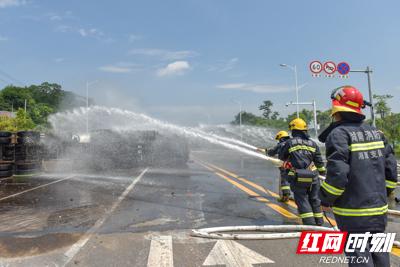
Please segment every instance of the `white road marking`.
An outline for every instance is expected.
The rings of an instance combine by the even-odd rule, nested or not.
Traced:
[[[156,237],[152,238],[150,248],[148,259],[147,267],[173,267],[173,258],[172,241],[172,237],[170,236],[158,236],[160,237]]]
[[[64,254],[66,258],[64,264],[61,266],[66,266],[77,254],[86,244],[92,236],[102,225],[109,217],[135,186],[148,170],[148,168],[142,171],[138,177],[132,182],[118,198],[111,208],[106,211],[102,218],[101,218],[95,223],[93,227],[88,230],[83,238],[82,238],[68,249]]]
[[[37,189],[45,187],[53,184],[61,182],[65,180],[71,179],[72,178],[76,176],[74,175],[73,175],[62,179],[58,180],[45,184],[40,185],[36,187],[25,190],[8,196],[1,198],[0,197],[0,201],[1,201],[15,197],[31,191],[33,191]]]
[[[218,240],[203,264],[203,266],[224,265],[228,267],[251,267],[255,264],[274,263],[271,259],[267,258],[234,241],[230,240]]]

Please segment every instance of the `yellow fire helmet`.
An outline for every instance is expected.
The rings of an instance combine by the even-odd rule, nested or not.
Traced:
[[[289,136],[288,132],[284,131],[280,131],[276,134],[275,139],[276,140],[280,140],[280,139],[285,137],[289,137]]]
[[[289,123],[289,130],[300,130],[304,131],[308,130],[307,124],[304,120],[300,118],[297,118],[293,120]]]

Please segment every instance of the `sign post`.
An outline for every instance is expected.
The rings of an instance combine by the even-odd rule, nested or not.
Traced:
[[[320,61],[315,60],[310,63],[309,67],[313,77],[320,77],[319,73],[323,70],[326,74],[325,77],[334,77],[334,73],[337,71],[340,75],[341,78],[348,78],[348,73],[366,73],[367,75],[368,88],[370,108],[372,124],[374,126],[376,126],[376,121],[374,111],[373,95],[371,85],[371,76],[372,70],[368,65],[365,70],[351,70],[350,65],[346,62],[341,62],[336,65],[334,62],[330,61],[325,62],[322,66]]]
[[[371,79],[370,74],[373,72],[368,65],[365,70],[351,70],[348,72],[359,73],[366,73],[367,75],[368,88],[369,96],[369,101],[371,105],[370,108],[372,124],[375,128],[376,124],[376,121],[374,111],[374,107],[372,90],[371,85]]]

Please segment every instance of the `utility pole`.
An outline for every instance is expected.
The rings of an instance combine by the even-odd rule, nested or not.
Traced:
[[[313,105],[313,109],[314,119],[314,125],[316,139],[318,136],[318,129],[317,116],[316,101],[314,100],[312,101]]]
[[[317,139],[318,135],[318,131],[317,114],[316,101],[314,100],[311,101],[313,102],[292,102],[286,103],[286,106],[293,105],[298,105],[296,106],[303,105],[312,105],[313,107],[313,114],[314,126],[315,136]]]
[[[365,70],[351,70],[348,72],[359,73],[366,73],[367,75],[368,88],[369,98],[369,103],[371,104],[370,108],[372,124],[374,126],[376,126],[376,121],[374,111],[374,107],[372,90],[371,81],[371,73],[373,72],[371,68],[368,65]]]
[[[88,116],[89,110],[89,92],[88,94],[89,88],[89,82],[86,82],[86,134],[89,135],[89,120]]]
[[[86,133],[89,137],[89,86],[97,82],[97,80],[90,82],[87,81],[86,84]]]
[[[235,101],[235,100],[233,101],[239,105],[239,120],[240,136],[242,142],[243,140],[242,125],[242,103],[239,101]]]
[[[25,119],[26,119],[27,105],[27,99],[25,99],[24,104],[24,112],[25,110],[24,115]]]
[[[299,103],[299,92],[298,83],[297,66],[295,65],[293,66],[285,64],[280,64],[281,67],[286,67],[294,71],[295,79],[295,83],[296,99],[296,103],[298,103]],[[297,104],[296,106],[296,110],[297,118],[299,118],[299,105]]]
[[[294,65],[295,81],[296,97],[296,102],[299,103],[299,95],[298,84],[297,67],[298,66]],[[297,104],[296,107],[297,118],[299,118],[299,104]]]

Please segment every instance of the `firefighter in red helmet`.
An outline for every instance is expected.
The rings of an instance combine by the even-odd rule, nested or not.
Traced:
[[[352,233],[377,233],[384,232],[386,228],[388,206],[387,197],[395,188],[397,184],[397,165],[392,147],[386,141],[382,133],[374,127],[364,123],[365,116],[362,111],[366,104],[360,91],[352,86],[342,86],[332,92],[332,115],[334,122],[319,136],[319,140],[325,143],[326,148],[327,170],[326,180],[322,183],[319,195],[323,206],[331,207],[340,230]],[[349,263],[349,266],[390,266],[389,253],[370,253],[368,249],[370,245],[368,244],[367,249],[363,252],[358,249],[351,253],[345,253],[349,256],[366,257],[370,259],[368,264],[360,265]]]

